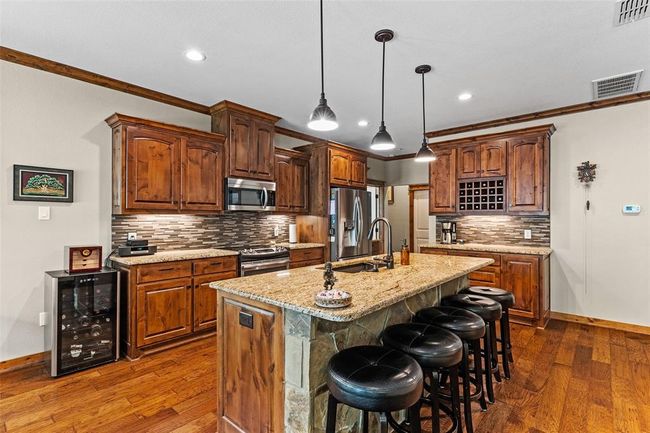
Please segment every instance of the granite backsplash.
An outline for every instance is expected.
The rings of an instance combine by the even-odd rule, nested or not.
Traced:
[[[499,215],[469,215],[467,216],[437,216],[436,221],[437,240],[441,239],[441,222],[457,222],[457,238],[468,242],[531,246],[550,246],[550,216],[521,216]],[[524,239],[524,229],[530,229],[532,233],[532,239]]]
[[[247,247],[257,247],[266,246],[272,243],[289,242],[289,223],[295,223],[295,216],[247,212],[232,212],[221,215],[204,216],[194,215],[113,215],[112,220],[112,245],[113,249],[126,242],[128,232],[136,232],[138,239],[146,239],[162,250],[213,248],[223,248],[235,250]],[[274,236],[274,229],[277,225],[279,232],[278,236]]]

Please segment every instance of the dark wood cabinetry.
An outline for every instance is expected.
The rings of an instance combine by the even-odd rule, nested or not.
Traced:
[[[296,213],[307,213],[309,209],[308,205],[309,201],[309,165],[308,156],[300,152],[284,149],[276,148],[275,155],[275,168],[276,172],[275,176],[276,186],[276,207],[278,211]]]
[[[105,121],[113,128],[113,213],[118,214],[143,213],[215,213],[223,210],[222,190],[223,186],[223,143],[226,138],[221,135],[118,114],[114,114]]]
[[[438,159],[430,163],[430,214],[465,213],[495,213],[547,215],[549,211],[550,153],[550,137],[555,130],[554,125],[543,125],[500,133],[465,138],[435,143],[434,150]],[[457,206],[458,194],[463,195],[464,191],[457,189],[458,182],[466,182],[467,178],[474,183],[474,201],[478,191],[481,196],[481,206],[468,206],[461,201],[462,206]],[[496,185],[501,192],[494,189],[494,194],[490,192],[491,186],[479,184],[486,178],[501,178],[488,180],[502,183]],[[464,203],[470,203],[469,197]],[[492,207],[493,200],[496,204]]]
[[[498,287],[512,292],[515,297],[515,305],[510,309],[511,319],[515,322],[544,328],[550,317],[550,261],[548,256],[521,254],[513,254],[467,251],[459,251],[442,248],[421,248],[421,253],[432,254],[477,257],[494,259],[494,263],[469,274],[470,285],[477,286]]]
[[[218,432],[256,433],[263,432],[284,432],[284,400],[283,396],[284,366],[284,351],[283,318],[281,308],[220,292],[218,296],[217,375],[218,391],[217,400]]]
[[[436,151],[436,160],[430,163],[429,170],[429,207],[430,213],[437,214],[452,213],[456,213],[456,191],[457,185],[456,166],[457,162],[456,159],[457,149],[453,148]]]
[[[238,256],[225,256],[205,259],[187,260],[128,266],[114,262],[113,267],[121,271],[121,317],[123,352],[133,360],[145,354],[214,332],[216,321],[216,290],[209,288],[209,282],[238,277]]]
[[[226,156],[225,171],[227,177],[237,177],[273,181],[275,176],[274,125],[280,118],[276,116],[228,101],[223,101],[210,108],[212,119],[212,130],[225,135],[227,137],[225,149]]]
[[[324,247],[316,247],[314,248],[294,249],[290,250],[290,268],[296,268],[316,265],[324,263]]]
[[[361,188],[365,188],[367,184],[366,176],[367,174],[367,157],[349,151],[338,149],[329,149],[329,155],[330,169],[329,182],[331,186],[335,186]]]

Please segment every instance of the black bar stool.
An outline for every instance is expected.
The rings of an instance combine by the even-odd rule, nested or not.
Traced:
[[[489,403],[495,403],[492,376],[494,375],[497,381],[501,381],[498,365],[498,360],[495,349],[496,343],[495,322],[501,318],[502,312],[501,305],[497,302],[491,299],[481,296],[466,294],[455,294],[442,299],[440,303],[444,306],[449,306],[466,309],[480,316],[485,321],[485,334],[483,338],[484,346],[483,350],[485,386]]]
[[[423,391],[423,371],[415,360],[402,352],[387,347],[377,346],[358,346],[343,350],[330,358],[327,369],[327,383],[330,393],[328,403],[326,426],[326,433],[335,433],[336,428],[337,406],[340,403],[359,409],[363,412],[363,432],[368,433],[368,412],[378,412],[380,433],[388,433],[388,424],[400,433],[421,433],[420,422],[420,405],[419,401]],[[410,430],[406,430],[394,420],[390,412],[407,410]]]
[[[483,377],[480,354],[480,339],[485,335],[485,323],[481,317],[470,311],[454,307],[439,306],[425,308],[417,312],[413,320],[414,322],[425,323],[443,328],[457,335],[463,341],[463,358],[461,364],[461,374],[463,381],[463,401],[466,429],[468,433],[473,433],[471,405],[471,400],[478,400],[483,411],[488,410],[483,389]],[[473,369],[471,373],[469,360],[470,348],[474,356],[473,363]],[[474,384],[476,391],[472,394],[470,390],[470,383]]]
[[[500,303],[502,308],[502,315],[500,321],[500,339],[496,340],[500,342],[501,347],[497,354],[501,354],[504,375],[507,379],[511,379],[509,364],[514,362],[510,337],[509,309],[515,304],[515,297],[513,293],[500,288],[496,288],[481,286],[472,286],[461,291],[461,293],[467,293],[486,297],[494,300]]]
[[[425,383],[425,389],[429,392],[428,396],[422,396],[422,401],[430,404],[432,415],[432,433],[439,433],[440,427],[439,410],[443,410],[452,420],[452,426],[447,433],[454,432],[462,432],[462,428],[458,381],[458,367],[462,360],[463,343],[455,334],[436,326],[419,323],[407,323],[390,326],[384,330],[381,336],[382,343],[386,346],[402,351],[415,359],[424,371],[425,377],[429,379],[429,384]],[[451,381],[451,408],[439,403],[438,394],[440,392],[439,375],[442,372],[448,373]]]

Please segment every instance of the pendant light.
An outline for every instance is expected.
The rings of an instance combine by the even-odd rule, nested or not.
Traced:
[[[383,29],[376,32],[375,36],[375,40],[382,43],[382,78],[381,101],[381,122],[379,130],[373,138],[370,147],[370,149],[377,151],[387,150],[391,150],[395,148],[395,144],[392,138],[386,129],[384,121],[384,92],[385,70],[385,43],[393,39],[394,35],[394,31],[387,29]]]
[[[435,160],[436,158],[432,150],[430,149],[426,135],[425,116],[425,100],[424,79],[424,75],[432,70],[430,65],[421,65],[415,68],[415,72],[421,75],[422,79],[422,108],[423,130],[423,137],[421,147],[417,153],[415,157],[415,162],[430,162]]]
[[[321,66],[321,93],[318,106],[312,112],[307,126],[312,130],[321,131],[330,131],[338,128],[338,123],[336,119],[336,116],[330,107],[328,106],[324,91],[324,66],[323,33],[323,0],[320,0],[320,44]]]

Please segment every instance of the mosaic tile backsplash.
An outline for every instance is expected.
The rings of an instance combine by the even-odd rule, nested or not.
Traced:
[[[529,246],[550,246],[550,216],[519,216],[497,215],[469,215],[467,216],[437,216],[436,221],[437,240],[441,238],[441,222],[457,222],[457,238],[469,242]],[[524,229],[532,229],[532,240],[524,239]]]
[[[139,239],[147,239],[152,244],[157,245],[159,250],[193,249],[206,248],[222,248],[236,250],[248,247],[258,247],[267,246],[274,242],[288,242],[289,236],[289,223],[295,223],[295,217],[286,215],[275,215],[247,212],[232,212],[227,214],[210,216],[188,215],[112,215],[112,248],[125,243],[129,232],[136,232]],[[278,237],[274,236],[274,229],[277,224],[279,231]]]

